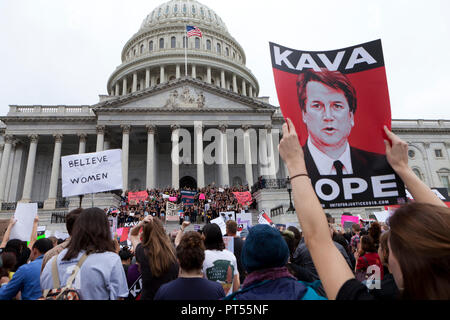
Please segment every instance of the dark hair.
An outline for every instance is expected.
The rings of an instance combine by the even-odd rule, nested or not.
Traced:
[[[190,231],[185,233],[176,249],[176,255],[178,259],[180,266],[183,270],[190,271],[202,269],[202,267],[205,257],[205,247],[201,236],[198,232]]]
[[[15,254],[16,258],[16,264],[14,268],[12,270],[13,272],[17,271],[18,268],[23,265],[26,264],[31,252],[31,250],[27,247],[27,243],[18,239],[12,239],[7,242],[7,243],[4,249],[4,252],[10,252]]]
[[[73,227],[71,239],[68,245],[68,251],[62,260],[70,260],[76,257],[80,251],[85,250],[87,254],[109,252],[115,252],[115,248],[113,243],[109,225],[105,212],[98,208],[89,208],[82,211]]]
[[[377,222],[375,222],[371,224],[368,230],[368,233],[372,238],[376,247],[378,248],[380,240],[381,231],[381,227],[379,223]]]
[[[315,81],[320,82],[330,87],[343,91],[348,103],[350,111],[354,114],[356,112],[357,104],[357,100],[356,91],[346,76],[338,71],[330,71],[325,68],[321,68],[321,72],[317,72],[311,69],[307,69],[302,72],[299,76],[297,82],[297,91],[300,107],[302,111],[306,112],[306,103],[307,95],[306,88],[307,84],[311,81]]]
[[[360,232],[361,230],[360,225],[356,223],[355,223],[353,224],[352,225],[352,230],[354,230],[356,232]]]
[[[82,208],[78,208],[69,212],[66,217],[66,228],[69,235],[73,234],[72,233],[73,227],[76,221],[80,214],[83,210]]]
[[[204,243],[207,250],[221,250],[225,249],[225,245],[223,241],[222,233],[220,228],[217,224],[213,223],[214,224],[207,224],[203,229],[203,234],[205,237]]]
[[[302,232],[301,232],[294,226],[290,226],[286,229],[289,231],[293,232],[295,237],[295,244],[294,242],[295,248],[297,248],[302,238]]]
[[[237,225],[236,221],[232,220],[228,220],[226,223],[226,228],[227,232],[229,232],[231,234],[236,234],[237,232]]]
[[[292,231],[286,230],[282,231],[280,231],[281,236],[282,236],[286,243],[289,249],[289,255],[292,260],[292,258],[296,248],[295,243],[295,235]]]
[[[351,251],[350,251],[348,242],[347,241],[343,235],[338,233],[333,233],[333,235],[332,240],[338,243],[343,246],[343,247],[348,254],[350,254]]]
[[[381,259],[383,263],[387,265],[389,260],[389,248],[388,243],[389,239],[390,231],[386,231],[382,233],[380,237],[379,248],[381,251],[382,256],[380,256]]]
[[[362,236],[360,240],[361,247],[361,251],[360,256],[364,255],[366,253],[373,252],[377,252],[377,249],[375,245],[374,241],[371,236],[366,235],[364,236]]]
[[[3,264],[1,268],[0,266],[0,278],[5,276],[9,277],[9,276],[8,272],[12,271],[14,268],[17,262],[16,256],[14,253],[10,252],[3,252],[0,257],[1,257]]]
[[[133,255],[129,249],[128,247],[123,247],[119,252],[120,259],[124,261],[132,258],[133,256]]]
[[[450,209],[429,204],[413,203],[398,208],[388,221],[390,228],[389,242],[390,246],[390,254],[394,256],[399,263],[403,279],[403,288],[402,297],[406,299],[429,300],[450,300],[450,278],[448,273],[450,269]]]
[[[33,244],[32,249],[37,249],[41,254],[45,254],[46,252],[50,250],[54,247],[53,242],[53,241],[47,238],[43,238],[38,240]]]

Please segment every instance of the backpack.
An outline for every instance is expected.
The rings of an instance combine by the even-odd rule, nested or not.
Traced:
[[[71,275],[67,281],[66,285],[63,287],[60,286],[60,281],[57,266],[57,255],[52,264],[53,289],[47,289],[43,291],[43,296],[37,300],[81,300],[78,291],[72,287],[73,282],[81,267],[87,257],[86,252],[81,258],[78,263],[73,270]]]

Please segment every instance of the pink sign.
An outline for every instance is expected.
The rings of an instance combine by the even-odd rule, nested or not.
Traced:
[[[177,197],[169,197],[169,201],[174,202],[178,201],[177,200]]]
[[[357,224],[359,224],[359,217],[343,215],[341,217],[341,224],[344,228],[345,224],[345,222],[349,222]]]
[[[205,193],[204,195],[203,193],[199,195],[199,200],[205,200]]]

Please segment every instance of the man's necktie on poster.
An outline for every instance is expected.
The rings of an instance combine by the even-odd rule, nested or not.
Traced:
[[[341,161],[338,160],[334,162],[333,165],[336,170],[337,177],[338,176],[342,176],[343,174],[343,165]]]

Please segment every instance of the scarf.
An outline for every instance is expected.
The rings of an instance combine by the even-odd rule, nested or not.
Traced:
[[[244,282],[242,287],[243,289],[250,286],[263,281],[268,280],[273,280],[281,278],[285,278],[287,277],[292,279],[297,280],[288,270],[286,266],[280,267],[264,269],[255,271],[247,275]]]

